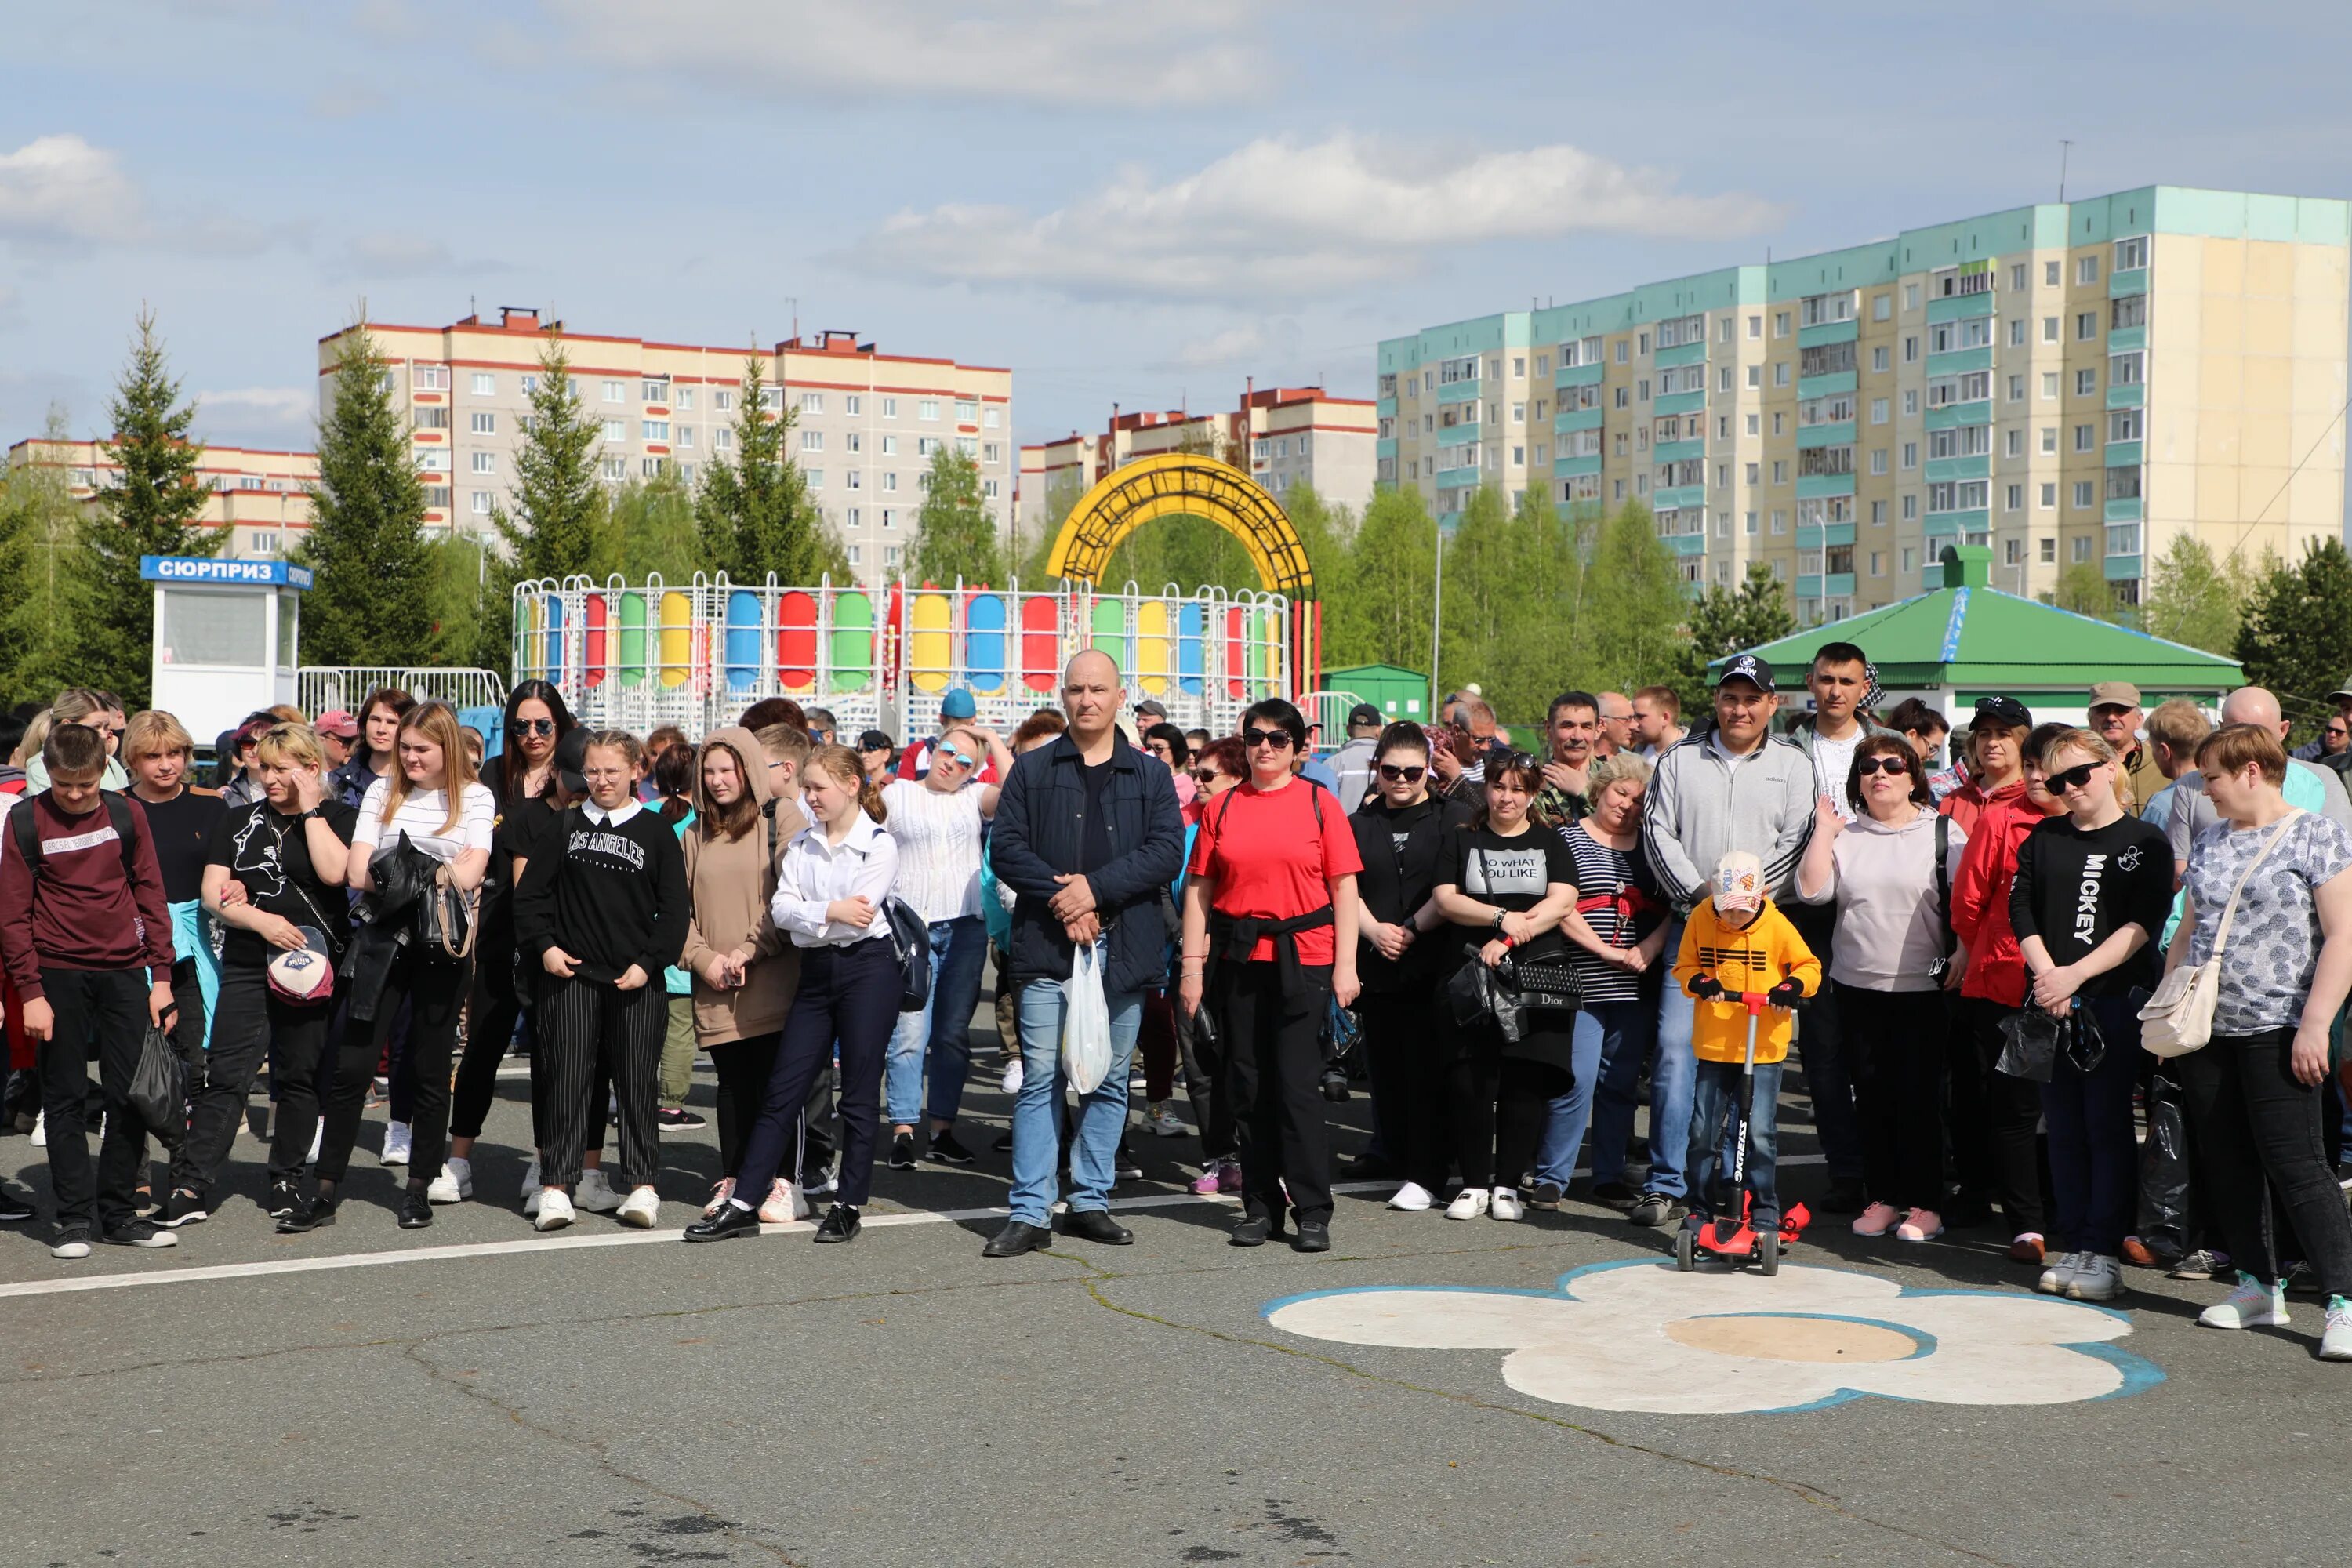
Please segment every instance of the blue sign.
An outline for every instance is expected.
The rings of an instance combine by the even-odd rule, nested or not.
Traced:
[[[140,561],[142,580],[194,584],[284,586],[305,592],[314,584],[312,569],[277,560],[265,561],[144,555]]]

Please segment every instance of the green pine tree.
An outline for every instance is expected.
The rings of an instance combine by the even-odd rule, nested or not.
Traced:
[[[2186,531],[2176,534],[2154,566],[2141,614],[2142,626],[2152,635],[2210,652],[2225,654],[2234,646],[2251,584],[2251,574],[2234,556],[2226,568],[2217,564],[2210,548]]]
[[[422,662],[429,666],[485,668],[506,675],[512,668],[511,605],[512,567],[482,534],[451,533],[425,543],[423,576],[427,585],[428,632]]]
[[[908,582],[951,587],[955,583],[1001,584],[1005,581],[1004,553],[996,526],[986,503],[976,461],[955,447],[944,443],[933,453],[925,496],[917,516],[917,531],[903,569]]]
[[[814,584],[828,568],[827,529],[809,499],[805,479],[786,453],[785,439],[796,421],[792,412],[764,405],[766,363],[756,353],[747,357],[733,437],[734,456],[717,458],[708,465],[696,499],[703,559],[738,583],[758,584],[772,574],[780,584]],[[845,573],[845,553],[836,558]]]
[[[1391,487],[1379,489],[1354,532],[1347,556],[1335,568],[1333,585],[1325,591],[1325,662],[1332,668],[1386,662],[1407,669],[1426,670],[1431,650],[1432,597],[1435,569],[1436,527],[1418,490]]]
[[[1682,656],[1673,679],[1687,710],[1704,707],[1709,687],[1706,667],[1716,659],[1791,635],[1798,628],[1781,585],[1764,563],[1751,561],[1737,591],[1714,584],[1689,605]]]
[[[389,368],[362,317],[346,333],[319,441],[320,479],[309,489],[316,519],[294,557],[314,570],[314,583],[301,607],[301,655],[307,663],[339,666],[406,666],[425,658],[432,641],[432,591],[423,525],[425,496],[415,465],[404,411],[394,399]]]
[[[1483,485],[1461,509],[1458,524],[1444,546],[1441,616],[1443,624],[1439,684],[1450,689],[1472,681],[1491,689],[1496,681],[1496,651],[1515,614],[1517,554],[1511,534],[1510,515],[1500,491]]]
[[[541,353],[539,373],[530,393],[530,409],[516,452],[512,513],[502,506],[493,512],[493,524],[511,560],[510,578],[517,581],[562,580],[588,572],[605,519],[607,497],[596,471],[596,449],[602,437],[597,424],[588,417],[569,374],[569,357],[560,338],[551,337]],[[502,626],[508,613],[501,605],[496,614]]]
[[[1684,627],[1691,604],[1674,555],[1659,540],[1650,509],[1632,502],[1601,524],[1589,571],[1605,597],[1597,606],[1591,643],[1591,689],[1632,690],[1679,668],[1688,639]]]
[[[616,574],[635,584],[656,574],[669,583],[688,581],[703,565],[692,490],[682,481],[675,465],[665,462],[653,479],[630,480],[612,491],[584,570],[591,581],[601,584]]]
[[[109,407],[113,437],[100,445],[103,459],[114,468],[84,530],[77,623],[80,644],[75,663],[78,683],[114,690],[133,709],[144,708],[150,699],[152,657],[152,589],[139,574],[142,555],[215,555],[226,542],[227,531],[200,522],[210,494],[198,477],[203,447],[188,438],[195,405],[180,402],[180,383],[172,375],[152,310],[142,309],[128,359]]]
[[[2306,541],[2302,560],[2292,566],[2273,561],[2253,587],[2233,649],[2250,683],[2271,689],[2289,715],[2301,721],[2332,708],[2325,700],[2352,671],[2352,621],[2345,608],[2352,604],[2352,559],[2339,540]]]
[[[15,590],[0,602],[0,692],[9,705],[24,701],[48,702],[59,689],[84,679],[79,633],[89,580],[83,513],[72,494],[63,447],[71,437],[64,408],[53,405],[27,465],[6,472],[0,485],[0,579]]]

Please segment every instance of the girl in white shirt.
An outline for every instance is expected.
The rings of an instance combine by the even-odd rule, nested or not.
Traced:
[[[415,1107],[409,1178],[398,1215],[402,1228],[419,1228],[432,1224],[431,1201],[458,1202],[457,1190],[427,1194],[443,1173],[450,1105],[451,1069],[457,1026],[471,974],[471,956],[456,957],[416,938],[413,910],[392,922],[410,927],[369,1018],[347,1017],[317,1163],[317,1194],[278,1223],[279,1233],[297,1234],[332,1223],[366,1095],[392,1026],[404,1002],[412,1005],[409,1048],[400,1069],[413,1079]],[[362,894],[373,890],[374,860],[405,841],[446,868],[451,885],[470,898],[488,869],[496,810],[494,796],[477,778],[455,713],[446,703],[417,704],[402,718],[396,740],[397,770],[369,785],[350,845],[348,885]]]
[[[814,1076],[839,1050],[843,1148],[837,1199],[817,1229],[817,1243],[849,1242],[859,1231],[859,1211],[869,1196],[886,1048],[898,1015],[899,965],[886,910],[898,874],[898,847],[883,827],[887,813],[877,786],[866,781],[857,753],[839,745],[817,748],[803,765],[802,805],[813,824],[794,837],[784,853],[771,910],[775,924],[801,952],[800,980],[760,1113],[738,1166],[736,1184],[725,1206],[686,1228],[686,1241],[715,1241],[759,1230],[757,1211],[742,1194],[764,1194],[783,1163]]]

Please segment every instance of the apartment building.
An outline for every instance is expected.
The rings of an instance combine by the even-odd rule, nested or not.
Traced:
[[[2347,296],[2352,290],[2352,204],[2338,200],[2156,186],[1958,220],[1839,250],[1651,283],[1606,299],[1483,317],[1381,342],[1377,353],[1380,480],[1416,487],[1447,524],[1481,484],[1516,498],[1532,486],[1565,505],[1645,503],[1691,586],[1737,584],[1754,561],[1788,584],[1799,616],[1810,624],[1878,606],[1935,586],[1937,551],[1954,542],[1992,547],[1995,587],[2047,595],[2068,567],[2095,565],[2120,603],[2137,603],[2153,563],[2183,531],[2224,553],[2296,555],[2305,539],[2336,537],[2343,527]]]
[[[315,516],[307,492],[319,475],[316,453],[205,446],[197,470],[210,492],[201,518],[204,524],[234,530],[225,554],[235,558],[256,559],[290,554]],[[99,441],[29,437],[9,447],[5,461],[10,471],[35,467],[62,471],[69,496],[87,511],[95,512],[119,466],[109,461]]]
[[[1253,478],[1278,498],[1297,483],[1307,483],[1327,501],[1361,510],[1372,495],[1375,480],[1376,415],[1371,400],[1329,397],[1320,386],[1248,389],[1233,411],[1193,414],[1188,411],[1116,413],[1099,436],[1077,435],[1021,448],[1020,530],[1024,541],[1058,521],[1050,514],[1055,495],[1073,485],[1081,492],[1116,468],[1139,458],[1172,451],[1202,451],[1246,466]]]
[[[587,417],[600,424],[599,472],[611,483],[652,477],[669,464],[690,484],[712,459],[730,458],[747,350],[574,332],[532,310],[507,308],[493,321],[473,315],[441,328],[369,324],[409,413],[417,466],[427,488],[427,526],[485,530],[515,483],[514,458],[546,345],[559,337],[570,360],[569,375]],[[1012,445],[1011,371],[883,353],[854,333],[826,330],[761,348],[769,406],[794,414],[787,447],[863,580],[875,582],[896,571],[913,535],[933,455],[951,442],[977,462],[984,498],[1003,531],[1011,530],[1016,459]],[[320,340],[321,411],[330,403],[347,330]]]

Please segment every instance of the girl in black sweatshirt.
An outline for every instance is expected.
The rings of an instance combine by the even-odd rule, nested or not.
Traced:
[[[565,811],[550,852],[530,856],[514,897],[516,942],[546,975],[538,1016],[547,1089],[546,1142],[539,1152],[542,1187],[536,1226],[542,1232],[567,1226],[575,1215],[569,1191],[579,1179],[598,1083],[609,1075],[618,1099],[621,1171],[628,1194],[617,1214],[623,1223],[649,1229],[657,1218],[657,1078],[667,1020],[663,971],[677,963],[688,934],[690,903],[681,851],[671,826],[633,798],[641,746],[633,735],[608,730],[589,737],[583,771],[590,799]]]

